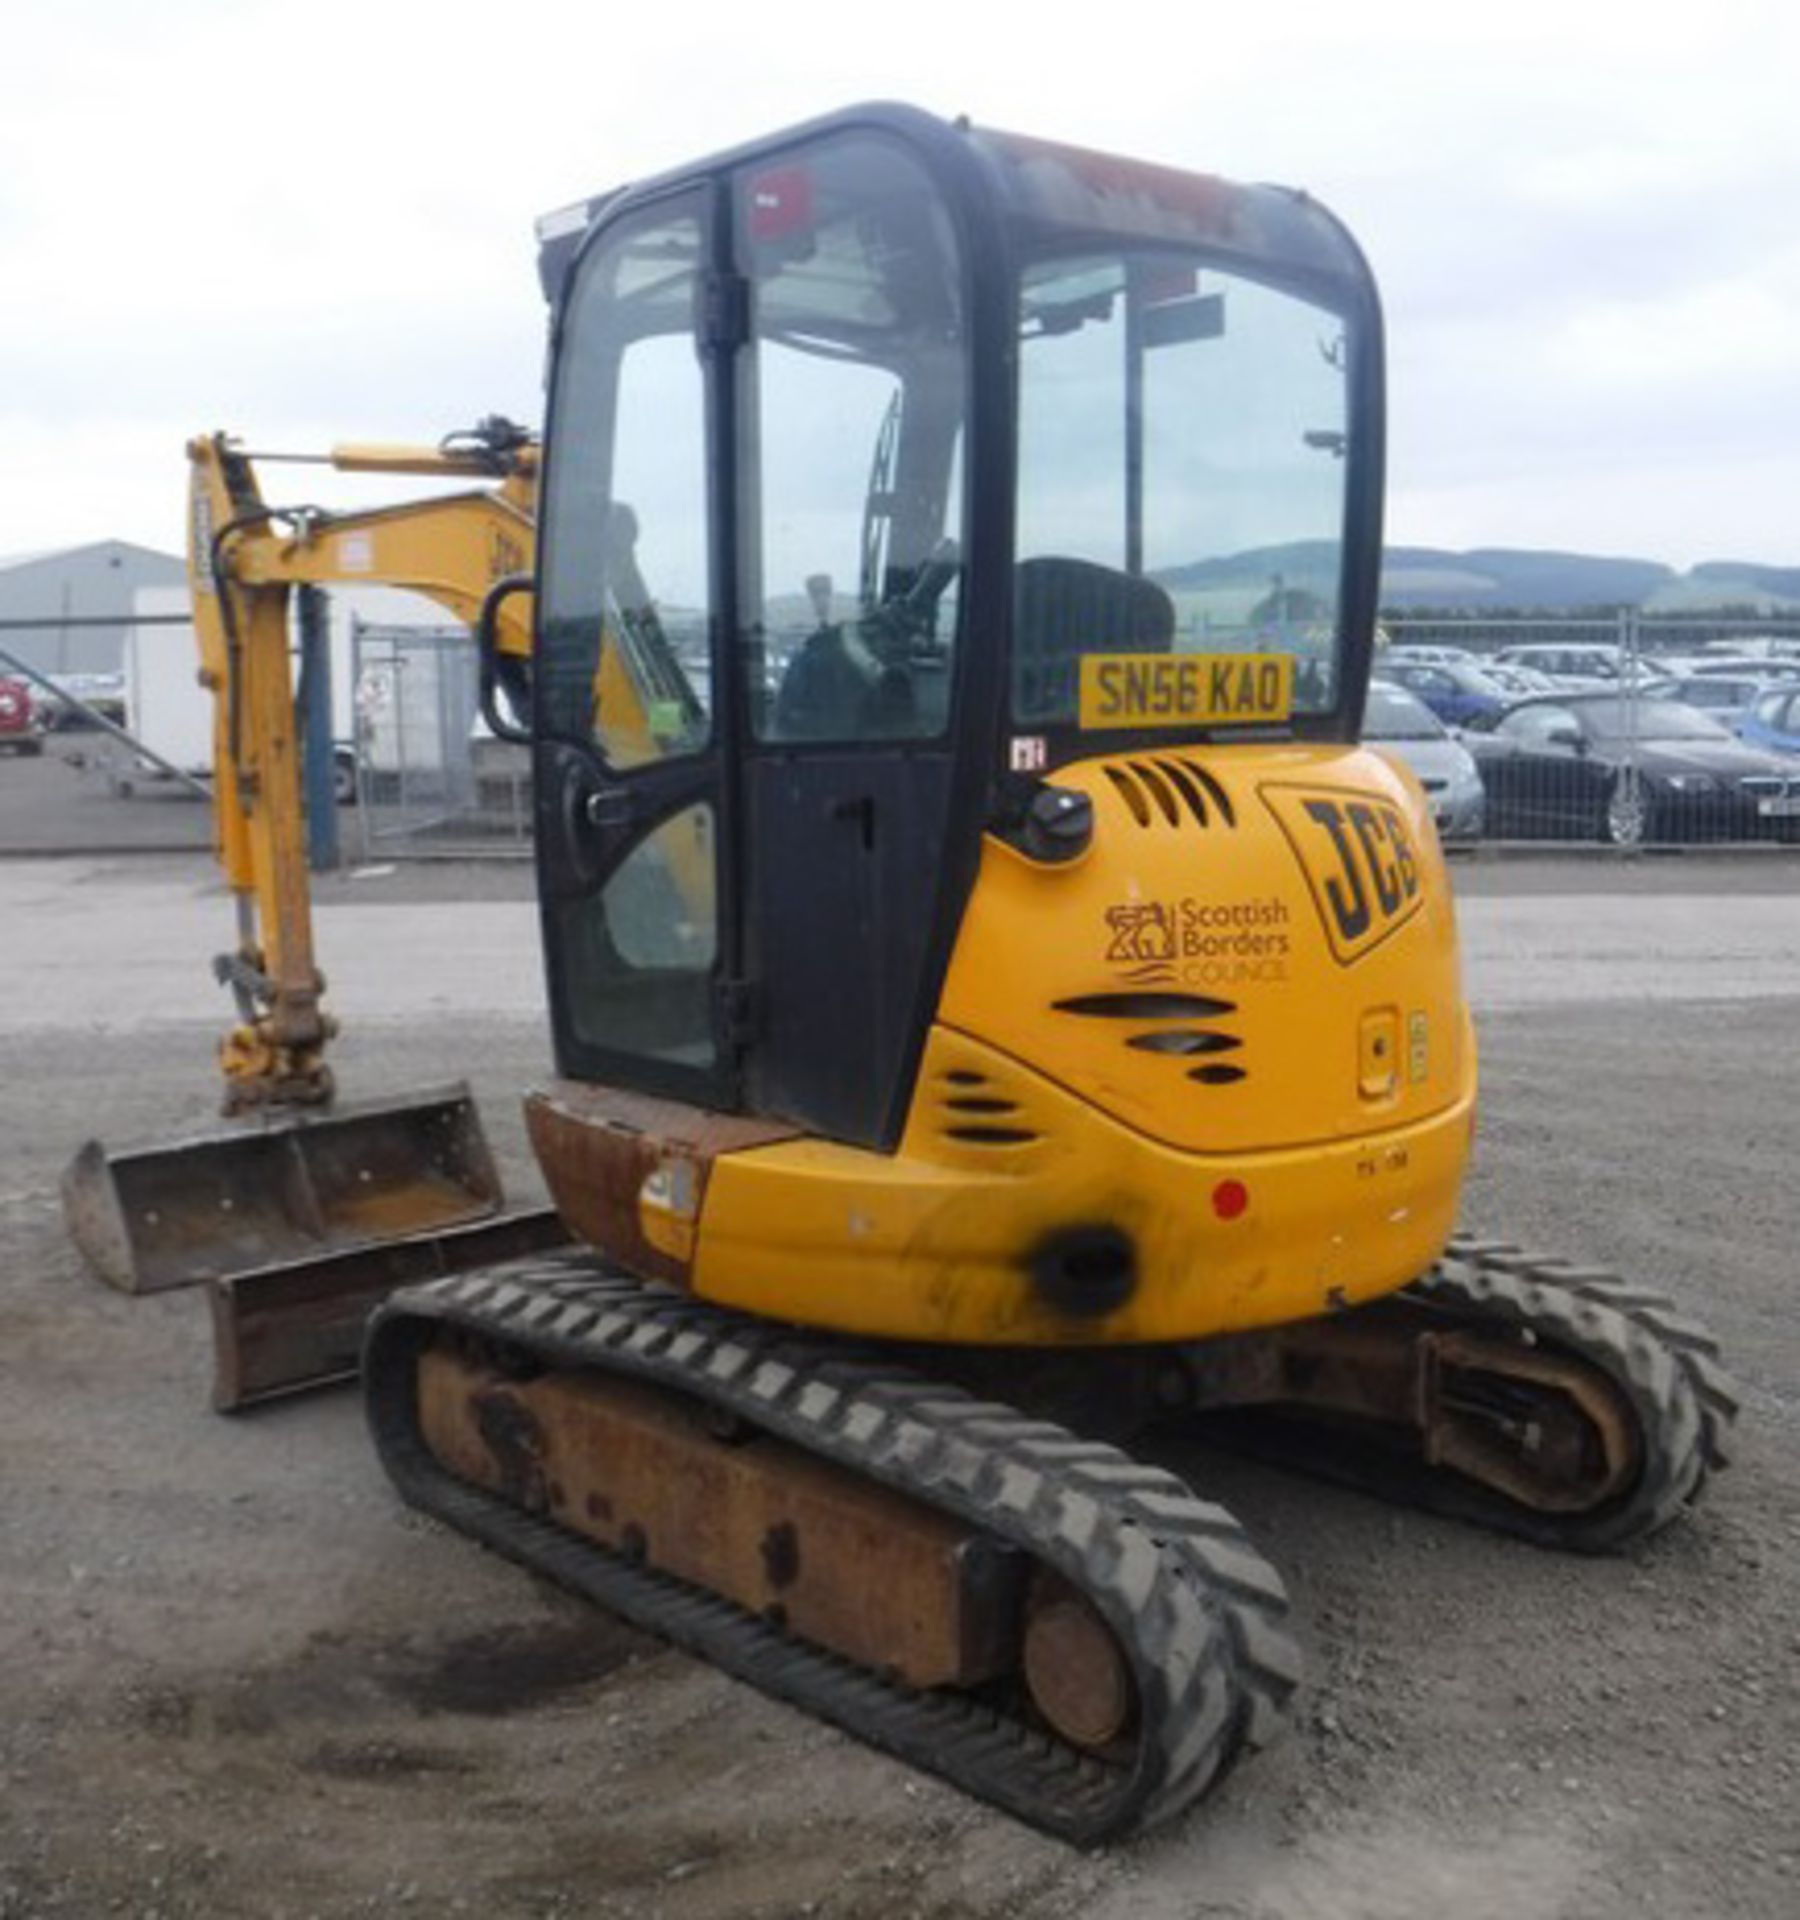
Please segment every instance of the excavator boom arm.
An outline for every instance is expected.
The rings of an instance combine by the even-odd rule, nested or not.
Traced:
[[[489,487],[351,513],[284,507],[266,500],[256,462],[221,434],[190,442],[189,574],[202,682],[214,695],[214,842],[238,909],[238,950],[218,967],[238,996],[240,1019],[221,1046],[228,1112],[265,1104],[320,1105],[332,1096],[323,1054],[333,1026],[320,1007],[322,984],[314,955],[301,797],[301,743],[295,719],[289,637],[289,602],[293,589],[304,584],[359,583],[397,587],[429,597],[463,623],[472,623],[493,580],[531,570],[535,553],[536,447],[521,435],[496,451],[488,438],[442,449],[346,446],[327,457],[337,470],[494,478]],[[495,638],[502,653],[528,659],[532,642],[526,597],[514,595],[500,606]]]

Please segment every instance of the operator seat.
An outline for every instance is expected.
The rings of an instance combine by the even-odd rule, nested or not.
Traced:
[[[1173,642],[1175,620],[1173,600],[1158,583],[1101,564],[1065,556],[1040,556],[1020,561],[1015,570],[1013,661],[1014,712],[1016,720],[1072,725],[1078,710],[1078,658],[1085,652],[1168,652]]]

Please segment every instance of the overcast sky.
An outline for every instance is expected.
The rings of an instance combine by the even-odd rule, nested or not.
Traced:
[[[583,195],[845,103],[877,96],[1195,169],[1305,186],[1347,218],[1371,255],[1388,306],[1391,410],[1389,539],[1407,544],[1561,546],[1687,563],[1718,556],[1800,565],[1800,7],[1749,0],[1389,4],[1384,0],[1051,4],[913,0],[888,8],[782,0],[668,4],[373,0],[15,0],[8,6],[0,171],[0,554],[108,537],[179,547],[187,436],[223,427],[257,445],[315,449],[342,438],[433,440],[488,411],[538,419],[542,341],[532,219]],[[307,499],[369,498],[369,484],[300,476]]]

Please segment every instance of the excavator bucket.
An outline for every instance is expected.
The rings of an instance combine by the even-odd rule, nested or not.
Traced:
[[[321,1115],[287,1116],[170,1144],[114,1154],[90,1140],[62,1178],[65,1212],[73,1236],[97,1274],[123,1291],[140,1294],[204,1283],[215,1333],[214,1407],[226,1411],[356,1375],[366,1316],[394,1287],[563,1245],[569,1236],[552,1208],[501,1212],[502,1187],[467,1085],[460,1085]]]
[[[305,1117],[288,1114],[168,1144],[112,1153],[95,1140],[83,1146],[62,1177],[65,1212],[73,1237],[100,1278],[128,1293],[155,1292],[444,1229],[493,1215],[503,1203],[501,1185],[469,1088],[459,1085]]]

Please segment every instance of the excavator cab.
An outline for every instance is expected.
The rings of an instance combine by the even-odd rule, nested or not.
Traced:
[[[1362,261],[1337,225],[1297,195],[1241,190],[877,108],[616,196],[562,261],[536,648],[540,842],[558,1060],[568,1074],[770,1116],[873,1149],[893,1144],[985,830],[1027,837],[1033,797],[1060,764],[1093,751],[1077,705],[1082,661],[1166,654],[1141,715],[1104,733],[1109,749],[1209,738],[1244,720],[1297,740],[1354,738],[1368,671],[1380,475],[1378,312]],[[1253,651],[1293,678],[1279,712],[1224,712],[1172,735],[1165,702],[1185,697],[1184,658]],[[624,633],[682,683],[681,725],[645,737],[642,699],[608,697],[609,657]],[[1206,576],[1244,553],[1266,554],[1267,578],[1208,593]]]
[[[825,1179],[906,1186],[909,1228],[934,1215],[946,1146],[976,1192],[1042,1136],[981,1061],[947,1061],[952,1033],[1007,1050],[1038,1094],[1069,1088],[1128,1127],[1188,1149],[1270,1147],[1426,1122],[1379,1202],[1406,1222],[1380,1256],[1327,1262],[1352,1296],[1399,1284],[1449,1230],[1473,1080],[1430,825],[1383,762],[1350,759],[1369,671],[1379,551],[1381,321],[1371,277],[1344,229],[1301,194],[1227,184],[876,106],[594,201],[544,243],[555,314],[534,656],[538,850],[556,1059],[563,1081],[762,1122],[731,1151],[827,1141],[865,1158],[795,1167],[788,1193],[763,1153],[770,1217],[790,1221]],[[670,1181],[697,1194],[714,1156],[658,1150],[656,1124],[615,1109],[584,1152],[540,1104],[539,1146],[566,1217],[623,1257],[687,1234],[655,1198]],[[1146,1233],[1170,1233],[1165,1205],[1108,1206],[1088,1195],[1068,1218],[1035,1204],[984,1254],[1024,1275],[1046,1243],[1115,1246],[1106,1288],[1135,1290]],[[1314,975],[1315,1001],[1377,1064],[1322,1085],[1285,1012]],[[1094,1018],[1137,1050],[1135,1079],[1064,1054],[1074,1008],[1123,983],[1127,993]],[[865,1329],[966,1338],[972,1317],[926,1310],[931,1254],[887,1313],[856,1311]],[[929,1151],[919,1140],[922,1077],[955,1103]],[[1049,943],[1083,955],[1037,998],[1026,985]],[[945,1004],[959,978],[977,1001],[1027,991],[1022,1018]],[[1371,947],[1393,936],[1348,992],[1326,949]],[[785,1225],[766,1235],[746,1219],[726,1236],[799,1258]],[[988,1339],[1020,1327],[995,1272]],[[1190,1299],[1183,1329],[1156,1315],[1134,1337],[1211,1330]],[[1298,1192],[1313,1258],[1328,1208]]]

